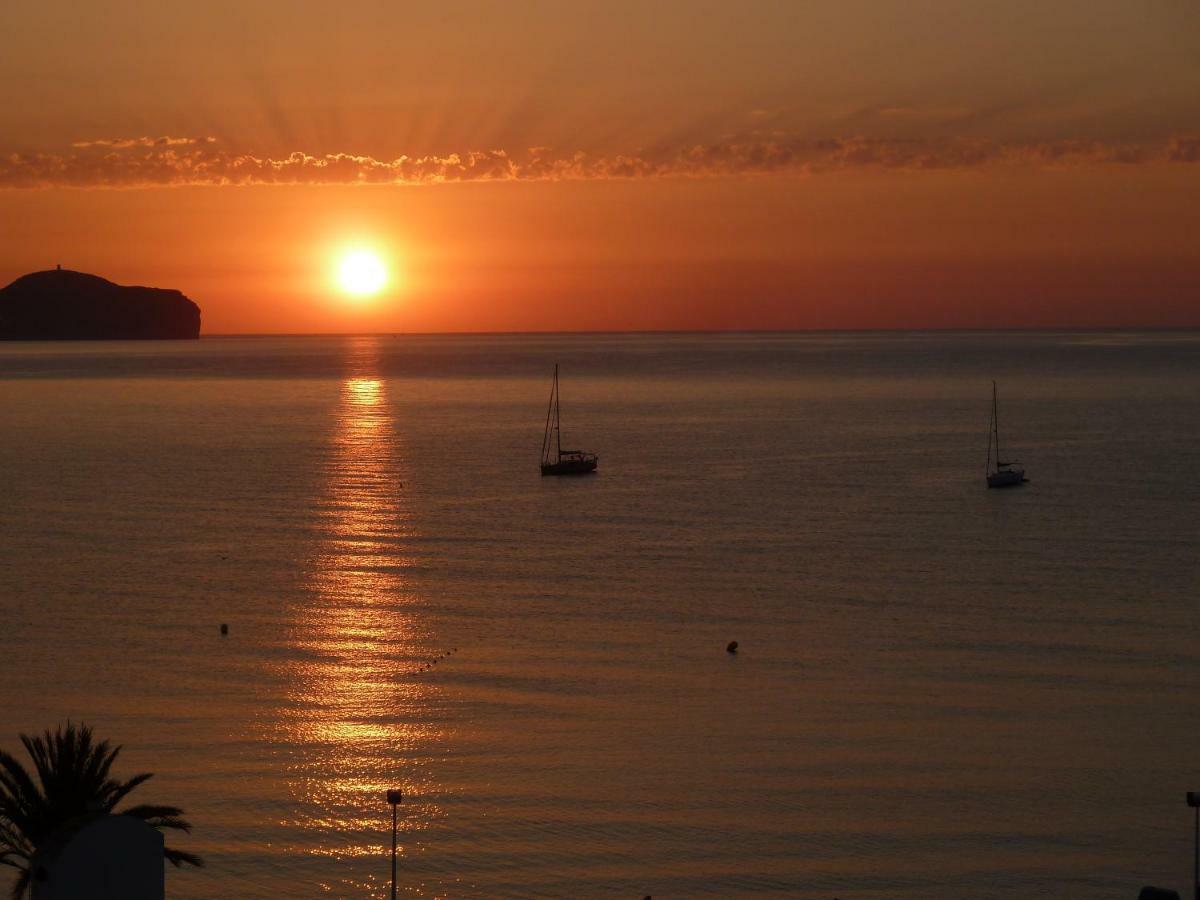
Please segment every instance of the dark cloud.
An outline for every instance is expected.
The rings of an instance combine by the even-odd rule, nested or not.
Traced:
[[[344,153],[313,155],[298,151],[276,158],[227,151],[211,137],[149,137],[80,141],[67,152],[13,153],[0,157],[0,188],[78,187],[83,188],[126,188],[183,185],[352,184],[426,185],[446,182],[627,179],[786,174],[809,175],[852,170],[930,171],[971,169],[992,166],[1053,168],[1200,162],[1200,137],[1181,136],[1156,144],[1125,144],[1095,141],[1060,141],[1040,143],[1002,143],[969,139],[879,139],[856,137],[814,141],[755,138],[606,155],[534,147],[515,155],[496,149],[446,155],[384,159]]]

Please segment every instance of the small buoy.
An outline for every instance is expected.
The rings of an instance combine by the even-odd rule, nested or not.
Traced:
[[[736,654],[738,650],[738,641],[732,641],[726,646],[726,651],[731,654]]]
[[[220,626],[220,631],[221,635],[228,635],[229,629],[228,624],[222,623]]]

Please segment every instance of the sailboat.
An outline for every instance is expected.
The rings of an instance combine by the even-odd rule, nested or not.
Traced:
[[[578,450],[562,450],[561,438],[558,365],[555,364],[552,390],[547,414],[540,465],[542,475],[580,475],[594,472],[598,464],[598,458],[595,454]]]
[[[1024,470],[1018,462],[1007,462],[1002,460],[999,440],[997,386],[993,380],[993,393],[986,473],[987,487],[994,488],[1015,486],[1027,481]],[[995,468],[993,468],[993,446],[995,450]]]

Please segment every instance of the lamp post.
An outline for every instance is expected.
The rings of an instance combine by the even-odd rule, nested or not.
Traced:
[[[397,829],[398,807],[402,800],[402,791],[398,789],[389,789],[386,794],[387,802],[392,806],[392,838],[391,861],[391,900],[396,900],[397,895],[396,872],[397,848]],[[1200,900],[1200,893],[1196,899]]]
[[[1193,883],[1194,887],[1194,900],[1200,900],[1200,792],[1187,792],[1186,798],[1188,806],[1195,810],[1194,853]]]

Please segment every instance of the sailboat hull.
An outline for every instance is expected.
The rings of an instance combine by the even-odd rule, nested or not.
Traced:
[[[987,475],[987,486],[990,488],[997,488],[1017,486],[1027,481],[1022,470],[1001,470]]]
[[[597,460],[591,459],[589,460],[564,460],[557,462],[545,463],[541,464],[541,476],[584,475],[594,473],[597,468]]]

